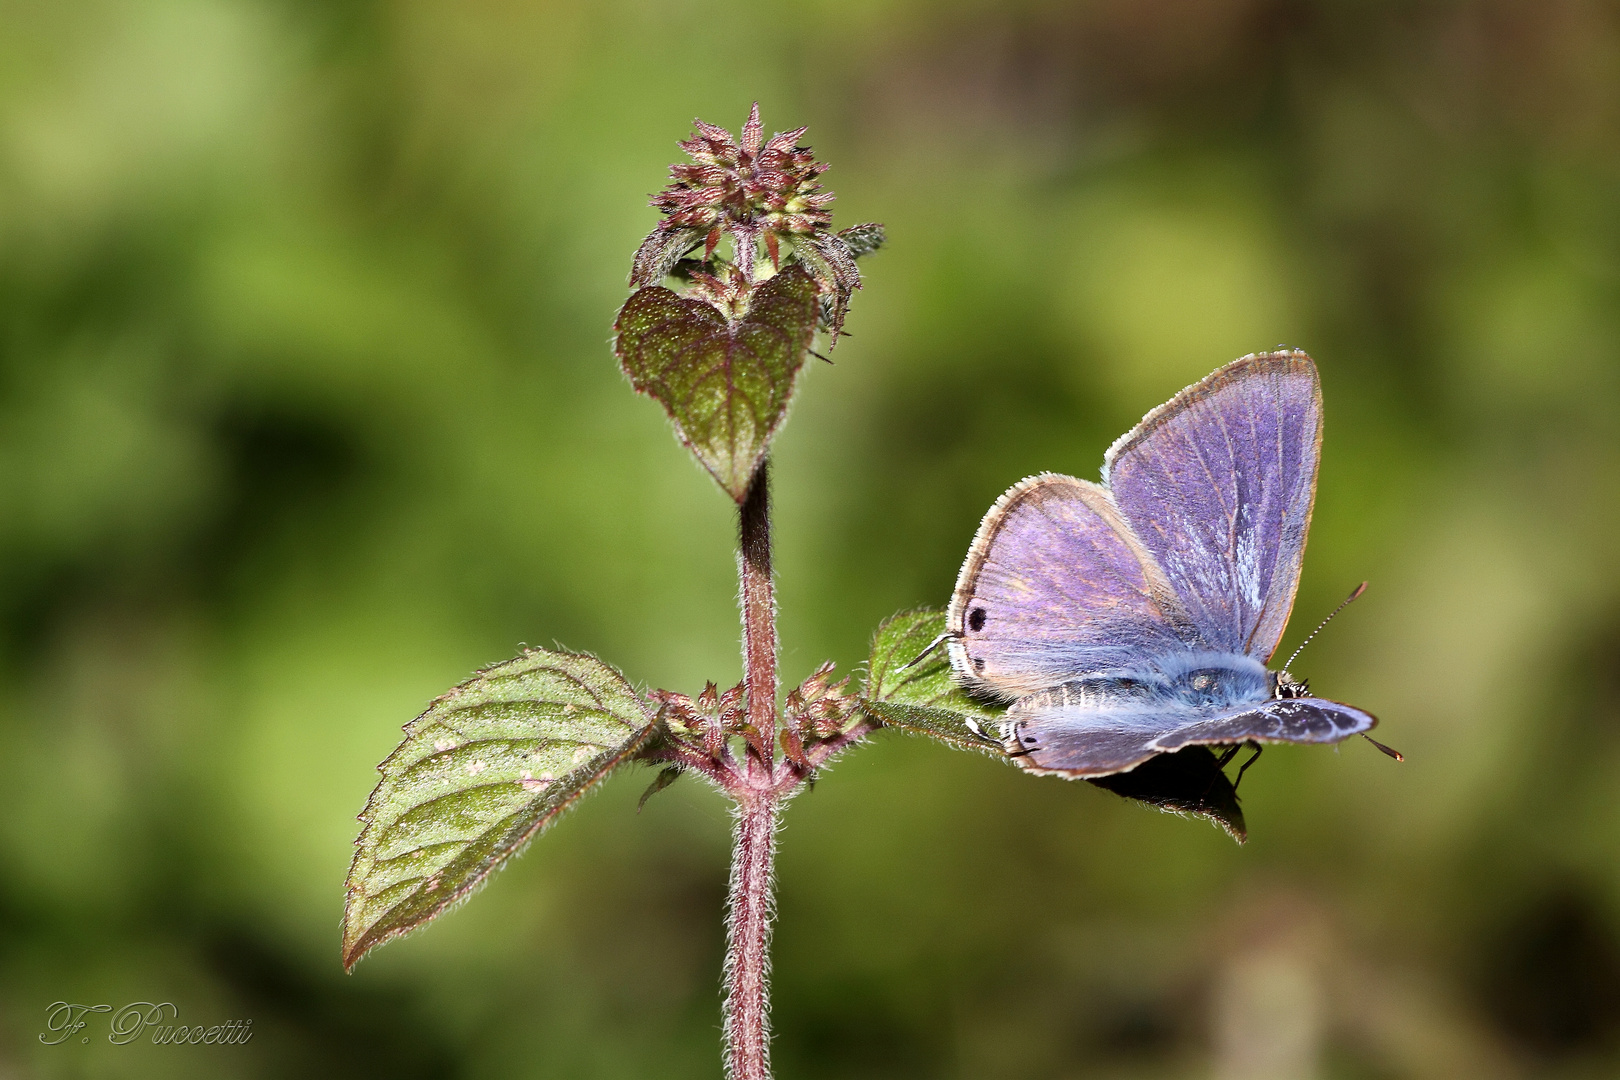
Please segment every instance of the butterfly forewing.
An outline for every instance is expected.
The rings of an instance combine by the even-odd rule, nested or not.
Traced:
[[[1203,639],[1216,649],[1269,659],[1282,635],[1294,599],[1313,503],[1322,428],[1320,389],[1314,364],[1303,352],[1251,355],[1221,369],[1152,412],[1108,451],[1103,469],[1107,485],[1125,520],[1165,573]]]
[[[1062,710],[1047,710],[1033,715],[1016,729],[1019,742],[1017,762],[1027,771],[1035,773],[1056,773],[1072,778],[1094,778],[1125,772],[1164,752],[1154,745],[1159,729],[1145,730],[1096,711],[1086,714],[1084,724],[1064,722],[1078,717],[1065,717]]]
[[[1139,709],[1062,703],[1051,691],[1018,701],[1007,713],[1020,762],[1029,771],[1058,773],[1075,778],[1089,778],[1125,771],[1158,754],[1198,745],[1226,745],[1250,742],[1334,743],[1371,729],[1378,721],[1369,713],[1341,703],[1315,698],[1279,699],[1200,718],[1170,706],[1156,713]]]
[[[1252,708],[1208,719],[1182,727],[1160,737],[1155,744],[1156,749],[1169,751],[1192,745],[1211,745],[1255,742],[1334,743],[1369,730],[1377,724],[1376,718],[1365,711],[1331,700],[1305,697],[1273,700]]]
[[[1082,675],[1120,669],[1144,654],[1183,649],[1194,643],[1186,614],[1180,611],[1168,581],[1123,524],[1107,493],[1096,485],[1058,474],[1044,474],[1021,481],[1000,498],[983,521],[960,575],[947,616],[952,661],[958,673],[975,688],[1008,698],[1055,686]]]

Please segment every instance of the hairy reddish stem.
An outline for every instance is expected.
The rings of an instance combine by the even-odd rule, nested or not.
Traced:
[[[726,1073],[729,1080],[769,1080],[769,952],[774,905],[772,880],[778,798],[774,792],[763,788],[742,795],[737,806],[728,916],[728,946],[725,967],[724,1029],[727,1053]]]
[[[739,551],[747,721],[756,734],[751,740],[750,776],[768,773],[773,762],[778,718],[777,699],[778,685],[776,616],[772,575],[768,483],[768,461],[762,462],[752,480],[739,514]]]
[[[752,731],[746,762],[730,784],[737,811],[728,911],[724,1014],[726,1069],[729,1080],[769,1080],[769,950],[773,909],[773,869],[776,821],[781,798],[777,789],[775,743],[778,719],[777,641],[771,559],[767,463],[762,463],[752,480],[739,514],[739,550],[747,722]]]

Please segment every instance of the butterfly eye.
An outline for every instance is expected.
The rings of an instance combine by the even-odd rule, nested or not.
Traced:
[[[980,607],[975,607],[970,612],[968,618],[968,626],[971,631],[976,632],[983,630],[986,620],[986,612],[984,608]]]

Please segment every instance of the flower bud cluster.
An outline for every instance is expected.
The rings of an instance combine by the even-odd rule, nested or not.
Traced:
[[[725,129],[696,120],[697,136],[677,144],[693,158],[693,163],[671,166],[672,184],[652,198],[652,205],[667,215],[660,228],[666,231],[689,228],[705,231],[705,257],[711,256],[724,231],[757,230],[776,266],[780,263],[780,239],[809,234],[830,224],[832,215],[822,208],[835,199],[831,192],[821,192],[818,177],[828,166],[815,160],[812,150],[795,145],[807,129],[802,127],[764,139],[756,102],[737,140]]]
[[[798,142],[805,126],[765,139],[756,102],[738,137],[717,126],[695,119],[695,136],[678,144],[693,160],[671,166],[672,182],[650,201],[664,216],[636,253],[631,276],[632,287],[655,286],[673,274],[687,281],[691,293],[709,301],[733,319],[747,310],[748,294],[759,280],[774,275],[788,258],[802,264],[822,296],[822,323],[836,345],[851,294],[862,285],[855,259],[882,244],[882,226],[864,224],[837,234],[831,230],[831,214],[825,208],[835,197],[822,189],[818,178],[828,167]],[[730,263],[716,256],[717,248],[726,235],[733,240]],[[769,265],[761,262],[761,244]]]

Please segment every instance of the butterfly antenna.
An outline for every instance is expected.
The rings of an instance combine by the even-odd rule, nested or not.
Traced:
[[[950,631],[946,631],[938,636],[919,654],[902,666],[900,670],[906,670],[916,665],[932,653],[942,644],[961,635]]]
[[[1294,661],[1303,650],[1322,630],[1335,617],[1366,590],[1368,582],[1364,581],[1355,588],[1350,595],[1329,614],[1294,651],[1283,666],[1282,670],[1287,671],[1291,669]]]

